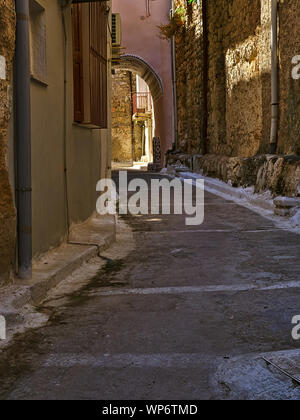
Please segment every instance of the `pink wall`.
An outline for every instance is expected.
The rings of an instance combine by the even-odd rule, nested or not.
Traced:
[[[113,12],[121,14],[122,28],[122,44],[126,49],[124,50],[125,54],[132,54],[140,56],[153,67],[162,80],[164,92],[164,96],[155,103],[156,136],[161,137],[163,153],[172,147],[173,141],[173,101],[171,63],[171,45],[169,41],[159,39],[159,30],[157,26],[167,21],[171,6],[171,0],[149,0],[151,16],[146,17],[146,0],[113,0]]]

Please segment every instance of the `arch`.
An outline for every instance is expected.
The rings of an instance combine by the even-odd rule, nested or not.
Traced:
[[[132,71],[138,74],[148,85],[152,95],[154,102],[158,100],[163,94],[163,86],[161,78],[151,65],[144,60],[140,57],[135,55],[126,54],[121,57],[119,63],[113,66],[114,68],[127,70],[128,71]]]

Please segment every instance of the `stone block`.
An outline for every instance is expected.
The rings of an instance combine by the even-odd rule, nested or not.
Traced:
[[[274,199],[274,203],[277,208],[291,209],[292,208],[296,207],[300,207],[300,198],[281,197],[278,197]]]
[[[283,208],[277,208],[277,206],[274,210],[275,215],[277,215],[283,217],[289,217],[291,214],[289,209]]]

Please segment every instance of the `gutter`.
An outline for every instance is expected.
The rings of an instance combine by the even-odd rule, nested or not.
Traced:
[[[17,19],[16,26],[16,44],[15,67],[15,86],[16,122],[16,134],[15,138],[16,146],[16,192],[17,214],[17,230],[18,236],[17,240],[18,258],[18,276],[23,279],[30,279],[32,276],[32,192],[31,169],[31,114],[30,91],[30,57],[29,34],[29,0],[15,0],[16,15]]]
[[[278,0],[272,0],[271,32],[271,47],[272,55],[271,78],[271,124],[270,141],[270,145],[269,152],[272,154],[276,154],[277,150],[278,139],[279,117],[280,112],[279,107],[279,77],[278,54]]]

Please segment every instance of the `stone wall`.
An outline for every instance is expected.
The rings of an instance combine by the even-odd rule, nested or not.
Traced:
[[[257,192],[269,190],[275,195],[300,196],[300,65],[298,65],[295,78],[295,66],[300,63],[300,0],[283,0],[278,2],[279,10],[279,57],[280,123],[277,156],[268,156],[271,119],[271,0],[206,0],[207,9],[208,63],[208,134],[206,155],[201,157],[203,139],[200,131],[195,140],[193,118],[200,122],[202,118],[200,103],[203,102],[203,78],[190,77],[192,67],[201,75],[201,44],[204,51],[203,27],[201,14],[202,2],[189,8],[186,0],[179,0],[174,3],[185,7],[185,24],[176,37],[177,56],[178,124],[180,150],[169,154],[167,163],[184,165],[197,172],[229,182],[234,186],[254,186]],[[198,99],[198,103],[191,98],[191,90]],[[201,37],[196,36],[195,24]]]
[[[12,70],[12,62],[14,53],[15,39],[15,21],[14,0],[0,0],[0,282],[7,280],[14,262],[14,257],[16,230],[16,217],[12,192],[9,180],[7,157],[7,136],[8,124],[11,114],[11,105],[10,90]]]
[[[145,126],[144,121],[135,121],[134,126],[134,160],[137,161],[141,161],[141,159],[143,155],[143,143],[144,129],[145,131],[144,124]]]
[[[295,197],[300,197],[300,158],[296,156],[260,155],[249,157],[232,157],[212,154],[200,155],[176,154],[169,154],[168,163],[169,166],[180,169],[182,171],[189,170],[212,178],[216,178],[228,183],[234,187],[253,187],[256,193],[270,191],[274,197],[280,196]]]
[[[209,66],[209,95],[208,99],[209,107],[208,133],[209,141],[209,152],[232,156],[252,156],[261,151],[264,118],[263,99],[263,84],[261,62],[262,53],[271,56],[261,44],[262,26],[261,18],[262,13],[260,0],[234,0],[229,2],[225,0],[208,1],[208,8]]]
[[[280,59],[280,119],[279,142],[279,153],[300,155],[300,79],[296,80],[292,79],[292,60],[294,56],[300,56],[300,0],[284,0],[279,3],[279,20],[280,24],[279,37]]]
[[[135,89],[131,84],[131,73],[123,70],[115,70],[115,73],[112,78],[112,160],[116,162],[132,162],[133,156],[133,136],[132,129],[133,131],[132,118],[132,89]]]
[[[189,153],[197,153],[201,151],[202,147],[203,106],[202,67],[202,13],[201,15],[202,8],[197,5],[189,5],[185,0],[175,0],[175,7],[184,7],[186,11],[186,22],[180,33],[176,38],[177,99],[178,107],[178,136],[179,146],[182,151]]]
[[[270,132],[271,76],[271,59],[270,40],[271,26],[271,0],[206,0],[207,7],[208,59],[208,137],[207,152],[220,155],[247,157],[268,152]],[[203,140],[202,122],[203,116],[203,84],[202,71],[203,35],[202,2],[189,6],[186,0],[175,0],[175,6],[183,6],[185,10],[185,24],[176,37],[176,44],[178,107],[178,129],[180,150],[185,153],[201,153]],[[294,80],[291,75],[293,67],[292,58],[300,55],[300,33],[299,29],[300,13],[300,0],[285,0],[279,2],[279,23],[280,99],[280,123],[278,147],[278,154],[300,154],[299,136],[300,132],[300,79]]]
[[[270,123],[270,0],[212,0],[207,0],[208,70],[208,152],[232,156],[249,156],[266,151],[268,142]],[[175,2],[177,6],[184,6],[186,11],[185,25],[176,38],[176,44],[178,107],[178,130],[180,147],[183,152],[201,152],[203,140],[203,41],[202,1],[190,7],[186,0],[179,0]]]

